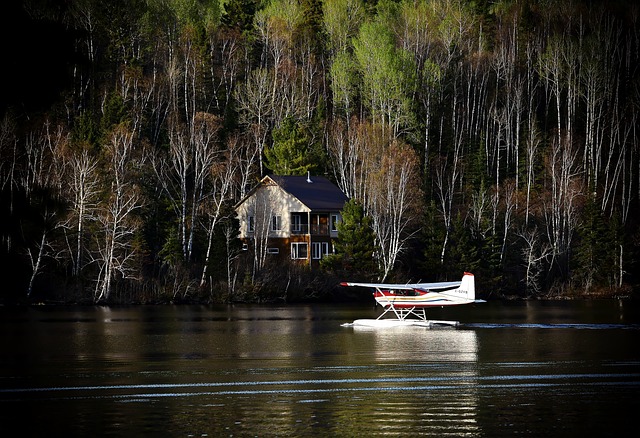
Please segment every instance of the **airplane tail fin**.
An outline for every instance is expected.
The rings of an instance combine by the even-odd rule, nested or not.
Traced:
[[[467,300],[475,301],[475,285],[474,274],[467,272],[465,272],[462,278],[460,286],[458,288],[451,290],[446,293],[449,295],[453,295],[462,299]]]

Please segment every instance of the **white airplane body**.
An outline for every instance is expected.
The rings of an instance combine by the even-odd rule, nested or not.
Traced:
[[[486,302],[475,298],[475,283],[473,274],[465,272],[461,281],[449,282],[422,283],[404,284],[347,282],[340,283],[343,286],[350,286],[370,288],[374,290],[373,294],[375,299],[385,310],[376,320],[355,320],[353,325],[390,326],[394,320],[382,319],[388,312],[393,312],[396,317],[397,325],[414,325],[429,326],[437,324],[452,325],[457,325],[456,321],[430,321],[426,319],[425,308],[459,305]],[[418,318],[407,318],[412,315]]]

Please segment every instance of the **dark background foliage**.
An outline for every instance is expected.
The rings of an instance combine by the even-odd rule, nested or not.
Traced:
[[[638,284],[639,142],[640,89],[638,7],[628,2],[469,1],[245,0],[96,1],[25,0],[8,2],[2,15],[3,85],[0,90],[0,197],[2,214],[0,264],[6,282],[1,302],[85,302],[252,301],[336,299],[340,279],[368,276],[402,281],[459,279],[463,271],[475,272],[479,292],[486,297],[563,297],[630,296]],[[361,205],[374,237],[362,242],[362,231],[347,220],[336,253],[315,270],[288,262],[260,264],[241,249],[233,206],[269,170],[324,174]],[[344,257],[357,248],[359,260]]]

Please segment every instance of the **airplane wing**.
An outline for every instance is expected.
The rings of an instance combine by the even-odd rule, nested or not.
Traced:
[[[451,282],[444,282],[422,283],[373,283],[351,282],[342,282],[340,286],[352,286],[377,289],[390,290],[412,290],[416,289],[433,291],[438,290],[444,290],[458,287],[461,285],[461,281],[455,281]]]

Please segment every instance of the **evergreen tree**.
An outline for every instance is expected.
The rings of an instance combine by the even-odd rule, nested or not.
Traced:
[[[236,28],[243,32],[249,32],[253,27],[253,18],[257,9],[258,0],[230,0],[224,4],[224,11],[221,20],[223,25],[232,28]]]
[[[572,262],[573,276],[580,280],[582,287],[588,290],[595,286],[611,286],[615,284],[614,278],[619,271],[618,254],[621,233],[618,219],[615,215],[607,221],[603,215],[594,198],[589,196],[582,215],[584,219],[578,230],[578,243],[575,247]]]
[[[474,239],[470,230],[467,226],[466,228],[460,214],[454,219],[450,248],[448,254],[448,259],[450,262],[443,266],[443,271],[447,274],[446,278],[454,277],[464,272],[477,272],[481,264],[478,247],[481,243],[478,239]]]
[[[375,278],[378,271],[374,260],[375,238],[371,223],[371,218],[365,215],[363,206],[357,201],[353,199],[345,204],[342,213],[342,221],[337,225],[338,233],[338,238],[335,243],[335,253],[323,259],[322,264],[324,268],[347,272],[358,275],[364,278]]]
[[[420,277],[425,276],[430,279],[441,271],[440,255],[441,251],[441,243],[444,238],[444,233],[439,224],[439,220],[437,217],[437,208],[432,200],[426,207],[422,216],[422,224],[420,228],[419,243],[418,245],[421,249],[420,260],[418,264],[420,271]]]
[[[309,140],[303,129],[291,118],[286,118],[279,128],[273,130],[273,146],[265,149],[265,166],[278,175],[305,175],[313,167],[308,158],[308,148]]]

